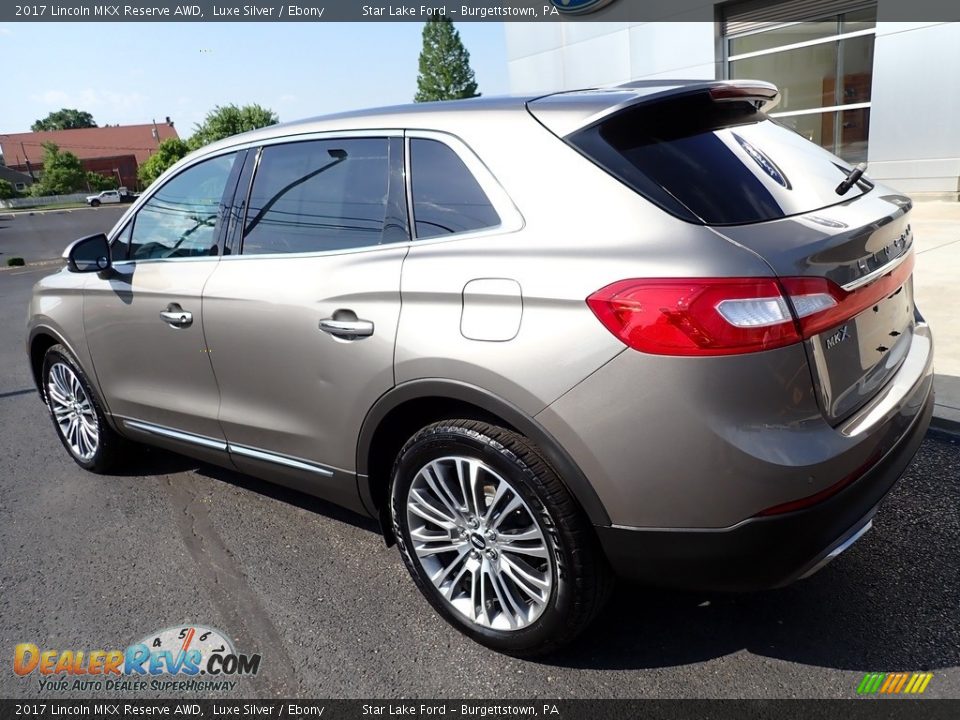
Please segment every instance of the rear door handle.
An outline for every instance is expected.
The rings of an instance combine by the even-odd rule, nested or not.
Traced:
[[[160,312],[160,318],[165,322],[175,328],[182,328],[189,327],[193,321],[193,316],[191,312],[183,310],[178,303],[169,304],[166,310]]]
[[[344,320],[332,318],[320,319],[319,326],[320,330],[333,336],[343,339],[352,340],[372,336],[374,332],[374,323],[370,321],[357,319]]]

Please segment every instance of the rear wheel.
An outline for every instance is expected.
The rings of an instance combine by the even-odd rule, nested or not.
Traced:
[[[409,440],[400,453],[394,467],[391,507],[394,528],[403,559],[420,590],[442,616],[464,633],[483,644],[500,651],[526,656],[547,653],[569,642],[591,622],[608,595],[611,575],[587,520],[551,467],[527,439],[512,431],[477,421],[451,420],[426,427]]]
[[[54,345],[48,349],[44,357],[42,376],[45,397],[57,435],[69,454],[78,465],[90,471],[101,473],[115,466],[122,456],[124,441],[108,424],[85,375],[79,365],[63,345]]]

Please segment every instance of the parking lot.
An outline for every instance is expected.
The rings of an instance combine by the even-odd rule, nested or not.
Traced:
[[[35,677],[19,678],[9,671],[12,648],[23,641],[58,649],[123,647],[154,630],[190,621],[223,629],[240,650],[262,654],[261,672],[234,696],[555,698],[684,697],[853,697],[865,672],[934,672],[925,696],[960,698],[960,444],[945,435],[931,435],[861,541],[818,575],[780,591],[731,596],[667,593],[622,585],[596,626],[563,654],[532,662],[504,657],[475,645],[447,626],[417,593],[394,549],[386,549],[373,522],[300,494],[159,451],[144,451],[122,475],[96,476],[79,469],[66,455],[34,390],[22,345],[26,306],[32,284],[56,264],[0,271],[0,560],[0,647],[7,670],[0,672],[0,697],[41,697]],[[72,238],[110,228],[123,210],[102,208],[21,216],[0,215],[0,265],[13,254],[32,262],[57,256]]]

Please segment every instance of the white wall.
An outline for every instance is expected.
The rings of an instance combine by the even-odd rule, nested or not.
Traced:
[[[960,51],[960,23],[888,23],[880,22],[878,28],[875,49],[868,159],[870,164],[868,174],[910,194],[950,194],[955,200],[960,189]],[[881,2],[878,14],[882,21],[884,7]]]
[[[536,93],[622,83],[638,79],[664,77],[699,79],[716,77],[714,24],[701,22],[615,23],[600,22],[566,23],[505,23],[511,93]]]

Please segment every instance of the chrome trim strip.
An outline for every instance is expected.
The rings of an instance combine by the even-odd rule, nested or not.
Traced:
[[[328,477],[334,477],[334,472],[328,468],[316,465],[308,462],[247,447],[230,444],[228,446],[229,452],[259,460],[287,466],[293,468],[313,472]]]
[[[866,285],[872,282],[878,278],[890,273],[906,260],[912,249],[912,242],[905,252],[884,265],[857,279],[841,286],[843,290],[849,292]]]
[[[218,450],[223,451],[227,451],[227,446],[226,442],[184,432],[135,420],[123,419],[123,424],[129,428],[164,437]]]
[[[872,518],[862,526],[839,545],[831,551],[809,569],[802,574],[798,579],[804,579],[811,576],[820,570],[842,553],[848,549],[868,531],[872,528]]]

